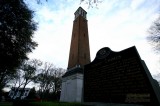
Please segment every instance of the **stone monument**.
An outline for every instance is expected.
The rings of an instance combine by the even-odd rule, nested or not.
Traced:
[[[90,57],[89,40],[88,32],[87,17],[87,12],[82,8],[80,6],[74,14],[75,15],[75,19],[73,22],[72,39],[71,38],[70,52],[69,56],[68,67],[67,71],[62,77],[62,88],[61,92],[60,101],[69,102],[80,102],[82,101],[82,97],[83,79],[83,69],[84,65],[90,63]]]
[[[160,93],[158,87],[155,82],[150,73],[147,67],[144,62],[140,57],[135,46],[134,46],[116,53],[109,48],[107,47],[101,49],[97,52],[96,57],[93,62],[90,63],[84,66],[84,88],[83,92],[84,98],[84,102],[96,102],[107,103],[128,104],[133,104],[147,106],[160,106]]]

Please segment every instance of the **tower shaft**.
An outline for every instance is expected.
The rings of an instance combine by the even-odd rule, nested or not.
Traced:
[[[71,41],[69,58],[68,63],[68,70],[62,77],[62,88],[61,92],[60,101],[67,102],[82,102],[82,98],[83,80],[83,66],[89,63],[90,63],[90,54],[89,43],[88,28],[86,16],[87,12],[80,7],[79,7],[75,13],[75,19],[73,22],[72,38]]]
[[[80,7],[75,13],[75,20],[73,22],[72,38],[71,40],[70,51],[68,65],[68,69],[78,66],[84,67],[83,66],[86,64],[90,63],[90,54],[89,41],[88,30],[88,26],[86,16],[87,12]]]

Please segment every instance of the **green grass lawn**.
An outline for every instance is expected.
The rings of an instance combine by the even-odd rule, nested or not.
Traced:
[[[12,106],[12,102],[0,102],[0,106]]]
[[[36,106],[83,106],[79,103],[70,103],[56,102],[32,102],[31,105]]]
[[[29,104],[27,104],[23,102],[22,102],[17,106],[21,105],[19,106],[84,106],[82,104],[78,103],[72,103],[58,102],[29,102]],[[11,102],[0,102],[0,106],[12,106],[13,103]]]

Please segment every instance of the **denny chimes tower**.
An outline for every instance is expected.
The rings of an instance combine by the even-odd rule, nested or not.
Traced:
[[[88,33],[87,16],[86,18],[87,13],[83,8],[79,7],[74,14],[75,15],[75,19],[73,22],[72,38],[71,41],[69,58],[68,63],[67,71],[62,77],[62,88],[61,92],[60,101],[69,102],[80,102],[82,101],[82,97],[83,79],[83,66],[89,63],[90,63],[90,56],[89,39]]]
[[[71,40],[70,51],[68,65],[68,69],[78,66],[84,67],[82,66],[90,62],[90,52],[89,45],[88,28],[87,21],[86,17],[87,13],[85,10],[80,7],[79,7],[75,13],[74,12],[75,16],[75,19],[73,23],[72,38]]]

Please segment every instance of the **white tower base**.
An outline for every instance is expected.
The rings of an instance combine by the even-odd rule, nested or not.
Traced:
[[[82,96],[83,80],[83,74],[78,72],[77,74],[77,67],[74,71],[74,69],[70,71],[66,72],[67,73],[63,76],[62,81],[62,88],[61,92],[60,101],[65,102],[82,102]]]

